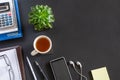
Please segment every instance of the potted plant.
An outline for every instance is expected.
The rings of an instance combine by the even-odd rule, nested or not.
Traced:
[[[28,17],[29,15],[29,23],[34,25],[34,29],[39,31],[49,29],[53,27],[52,24],[55,20],[51,7],[50,7],[47,5],[36,5],[31,7],[31,13],[30,11]]]

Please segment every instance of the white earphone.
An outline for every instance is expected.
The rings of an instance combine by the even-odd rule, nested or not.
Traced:
[[[76,73],[80,75],[81,76],[81,80],[82,80],[82,76],[83,77],[87,80],[87,77],[82,74],[82,65],[78,60],[76,63],[77,67],[78,65],[81,71],[80,72],[76,69],[75,64],[73,61],[69,61],[69,64],[72,65]]]
[[[77,66],[79,66],[81,73],[80,71],[81,75],[84,75],[82,73],[82,64],[78,61],[76,62]],[[82,80],[82,77],[84,76],[81,76],[81,80]]]
[[[73,61],[69,61],[69,65],[70,63],[74,68],[75,66],[75,65]]]
[[[75,63],[79,66],[81,67],[79,68],[82,68],[82,64],[78,61]]]

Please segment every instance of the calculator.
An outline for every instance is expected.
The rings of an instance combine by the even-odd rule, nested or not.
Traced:
[[[0,33],[8,32],[13,31],[17,31],[18,30],[17,27],[17,21],[16,16],[15,5],[13,0],[0,0]]]

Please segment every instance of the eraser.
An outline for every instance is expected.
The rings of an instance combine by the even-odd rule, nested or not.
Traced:
[[[106,67],[101,67],[103,68],[100,68],[92,70],[91,71],[93,78],[93,80],[110,80],[107,69]]]

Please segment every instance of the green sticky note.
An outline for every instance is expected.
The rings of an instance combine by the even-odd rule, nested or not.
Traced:
[[[93,78],[93,80],[110,80],[107,70],[107,68],[105,67],[101,67],[103,68],[100,68],[92,70],[91,71]]]

